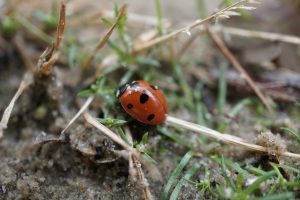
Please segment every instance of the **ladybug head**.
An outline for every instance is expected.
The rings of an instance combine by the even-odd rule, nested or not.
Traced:
[[[122,95],[126,90],[129,86],[128,82],[127,84],[126,84],[119,86],[119,87],[116,92],[116,97],[118,98],[122,96]]]
[[[129,83],[119,86],[118,90],[116,92],[116,96],[117,98],[121,97],[128,87],[136,87],[134,86],[139,85],[139,82],[138,81],[134,81],[130,83]]]

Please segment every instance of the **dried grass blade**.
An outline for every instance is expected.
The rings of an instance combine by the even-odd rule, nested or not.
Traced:
[[[87,59],[82,66],[82,69],[85,70],[89,67],[94,57],[97,52],[98,51],[104,46],[110,37],[118,23],[125,14],[127,9],[127,5],[126,4],[122,6],[115,22],[110,28],[107,32],[99,41],[95,48],[91,54]]]
[[[128,151],[133,153],[136,154],[137,154],[135,150],[129,145],[124,141],[116,134],[105,126],[100,123],[93,117],[87,112],[86,111],[83,115],[87,122],[93,126],[98,129],[103,133],[110,138],[115,142],[121,146]],[[136,156],[140,157],[139,155]]]
[[[214,14],[213,14],[202,20],[199,19],[188,25],[184,27],[169,33],[169,34],[164,35],[149,41],[149,42],[135,46],[132,52],[133,55],[135,55],[155,45],[166,41],[177,36],[182,33],[189,33],[190,30],[195,28],[199,26],[200,25],[207,23],[215,19],[222,14],[227,11],[242,3],[248,1],[246,0],[241,0],[223,9],[222,9]]]
[[[27,87],[32,83],[33,79],[32,74],[29,72],[27,72],[24,76],[21,82],[17,91],[13,97],[9,104],[5,110],[3,114],[3,116],[0,123],[0,140],[3,136],[3,132],[7,127],[8,122],[10,118],[12,110],[16,101]]]
[[[52,43],[51,47],[49,47],[43,52],[38,61],[37,68],[37,74],[41,76],[41,75],[45,76],[49,76],[50,75],[52,71],[52,67],[58,58],[59,52],[58,54],[58,49],[62,40],[65,26],[65,11],[66,7],[63,1],[62,2],[60,8],[60,12],[59,21],[57,27],[57,33],[56,31],[55,41]]]
[[[173,117],[169,116],[168,116],[167,117],[166,121],[170,123],[181,127],[190,130],[207,136],[211,138],[214,138],[225,143],[230,144],[235,144],[235,145],[243,147],[247,149],[267,153],[268,151],[266,147],[255,144],[250,143],[243,139],[232,135],[227,134],[223,134],[219,132],[203,126],[189,122]],[[300,158],[300,154],[297,154],[289,152],[283,152],[279,155],[297,158],[299,159]]]
[[[61,3],[60,11],[59,20],[56,33],[56,37],[54,45],[55,49],[58,49],[63,38],[64,31],[65,27],[65,23],[66,19],[65,21],[66,11],[66,6],[64,2]]]
[[[259,89],[251,78],[236,58],[230,51],[220,37],[209,29],[207,29],[209,34],[213,40],[217,45],[222,52],[232,64],[237,71],[238,71],[248,84],[250,86],[261,101],[268,110],[271,111],[273,110],[271,106],[265,97],[262,93],[260,89]]]
[[[62,135],[74,122],[88,107],[92,102],[94,100],[94,96],[90,96],[85,102],[84,104],[76,114],[70,121],[67,125],[61,132]]]
[[[291,35],[277,33],[260,31],[252,30],[248,30],[240,28],[230,27],[229,27],[217,25],[211,27],[211,30],[217,32],[222,32],[226,34],[236,35],[238,36],[252,38],[256,38],[273,41],[277,41],[289,43],[297,45],[300,45],[300,37],[295,36]]]

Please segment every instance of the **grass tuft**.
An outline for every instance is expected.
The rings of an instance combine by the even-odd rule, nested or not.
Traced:
[[[180,162],[171,174],[168,180],[163,189],[162,198],[162,200],[167,200],[168,198],[169,191],[170,191],[172,186],[173,186],[175,182],[178,178],[183,169],[188,163],[191,158],[196,155],[193,151],[188,151],[183,157]]]

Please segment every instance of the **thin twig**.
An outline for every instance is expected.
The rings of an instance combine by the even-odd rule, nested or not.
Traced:
[[[115,22],[110,28],[104,36],[104,37],[101,38],[95,48],[87,59],[82,66],[82,69],[85,70],[89,67],[94,57],[97,52],[98,51],[104,46],[110,37],[118,23],[125,14],[127,9],[127,5],[126,4],[122,6]]]
[[[84,104],[76,114],[70,121],[67,125],[61,132],[62,135],[74,122],[88,107],[92,102],[94,100],[94,96],[90,96],[85,102]]]
[[[98,129],[103,133],[110,138],[115,142],[121,146],[128,151],[131,152],[138,157],[140,157],[140,155],[134,148],[129,145],[124,141],[116,134],[109,129],[105,126],[100,123],[93,117],[87,112],[84,112],[83,115],[87,122],[93,126]]]
[[[126,150],[133,155],[146,167],[150,174],[152,178],[157,180],[157,181],[162,179],[161,176],[162,178],[160,171],[157,170],[156,166],[151,163],[143,158],[140,153],[136,149],[132,147],[124,141],[115,133],[100,123],[86,111],[83,114],[84,117],[87,122],[99,130],[104,134],[110,138],[115,142],[121,146]]]
[[[209,137],[214,138],[225,143],[232,144],[234,144],[248,149],[251,150],[268,153],[268,149],[265,147],[255,144],[250,143],[243,139],[232,135],[227,134],[223,134],[214,130],[208,128],[200,125],[185,121],[168,115],[166,121],[172,124],[174,124],[189,130],[191,130]],[[279,154],[283,156],[293,157],[296,158],[300,158],[300,154],[297,154],[289,152],[276,152]]]
[[[40,76],[48,76],[51,74],[54,63],[56,62],[59,56],[59,54],[58,49],[61,43],[63,37],[65,25],[65,16],[66,12],[65,11],[66,7],[64,1],[61,2],[60,10],[60,14],[56,32],[55,41],[52,43],[51,47],[45,48],[47,49],[43,52],[38,61],[37,68],[37,74]]]
[[[213,32],[208,28],[208,30],[207,28],[209,34],[213,40],[215,42],[222,52],[232,64],[234,67],[241,75],[253,90],[265,106],[269,111],[272,111],[272,107],[264,96],[261,91],[256,85],[254,82],[248,74],[244,69],[236,58],[226,46],[225,44],[219,36]]]
[[[56,36],[54,44],[55,49],[56,51],[59,47],[63,38],[64,31],[65,27],[66,19],[65,21],[66,13],[66,6],[64,2],[65,1],[62,1],[60,9],[59,21],[57,27]]]
[[[132,52],[133,55],[137,54],[153,46],[177,36],[182,33],[189,33],[190,30],[199,26],[200,25],[210,22],[211,20],[215,19],[223,13],[231,9],[244,2],[247,2],[247,0],[241,0],[217,12],[202,20],[199,19],[192,23],[184,27],[174,31],[170,33],[154,39],[146,43],[135,46]]]
[[[144,198],[146,200],[151,200],[153,199],[149,186],[147,179],[146,179],[142,169],[142,166],[138,159],[133,155],[130,152],[129,155],[129,171],[132,177],[133,176],[137,176],[139,180],[139,181],[142,185],[142,187]],[[125,130],[126,135],[129,142],[129,143],[133,144],[132,136],[130,132],[128,127],[126,127]],[[134,170],[135,169],[137,170]]]
[[[14,96],[5,110],[3,114],[3,116],[0,123],[0,140],[3,136],[3,132],[7,127],[8,122],[10,118],[12,110],[16,101],[27,87],[32,83],[33,79],[32,75],[30,72],[26,72],[21,82],[17,91]]]
[[[293,44],[300,45],[300,37],[289,35],[277,33],[261,31],[249,30],[243,29],[241,28],[229,27],[217,25],[211,27],[211,30],[215,32],[221,32],[225,34],[229,34],[234,35],[251,38],[256,38],[273,41],[277,41],[289,43]]]
[[[137,170],[138,174],[138,177],[141,183],[142,183],[144,199],[147,200],[151,200],[153,199],[152,195],[148,186],[149,186],[148,181],[146,179],[142,170],[142,166],[138,159],[137,160],[136,156],[132,155],[132,160],[134,165]]]

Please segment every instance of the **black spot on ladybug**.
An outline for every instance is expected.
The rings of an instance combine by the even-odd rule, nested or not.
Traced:
[[[143,94],[140,95],[140,103],[143,104],[144,104],[148,101],[149,97],[148,95],[143,93]]]
[[[128,104],[127,107],[128,109],[132,109],[133,107],[133,105],[132,104]]]
[[[129,85],[127,84],[120,86],[118,90],[117,91],[116,95],[118,98],[121,97],[126,90]]]
[[[147,120],[150,121],[154,119],[155,115],[154,114],[150,114],[149,116],[148,114]]]
[[[150,85],[153,90],[158,90],[159,89],[158,86],[154,85]]]

